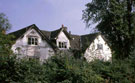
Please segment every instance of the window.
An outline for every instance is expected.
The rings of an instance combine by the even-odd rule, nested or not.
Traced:
[[[36,37],[28,37],[28,45],[38,45],[38,38]]]
[[[62,43],[65,45],[62,47],[67,48],[67,42]]]
[[[59,48],[62,48],[61,42],[59,42]]]
[[[103,48],[103,44],[97,44],[97,48],[98,50],[102,50]]]
[[[59,48],[67,48],[67,42],[59,42]]]

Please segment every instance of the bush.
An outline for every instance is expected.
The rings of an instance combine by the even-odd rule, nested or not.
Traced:
[[[103,80],[100,75],[96,74],[89,65],[88,63],[79,59],[75,59],[73,56],[69,56],[64,54],[62,55],[58,55],[54,56],[51,58],[44,64],[46,68],[46,72],[49,72],[47,73],[46,73],[48,78],[48,82],[51,83],[55,83],[57,82],[62,83],[66,83],[64,82],[69,83],[98,83],[102,81],[103,81]]]
[[[135,80],[135,70],[134,72],[135,68],[133,67],[132,66],[132,61],[130,59],[127,59],[123,60],[113,60],[113,61],[112,63],[108,62],[98,61],[100,60],[93,61],[91,64],[93,72],[94,71],[98,74],[100,74],[105,81],[109,83],[111,82],[112,83],[133,83],[135,82],[134,78]]]
[[[104,62],[99,60],[95,60],[95,61],[89,63],[83,60],[74,58],[73,56],[70,56],[63,53],[60,53],[50,58],[43,63],[42,64],[37,60],[33,59],[31,60],[30,61],[25,59],[17,60],[15,56],[5,56],[0,55],[0,83],[4,83],[8,82],[15,83],[13,82],[30,83],[34,83],[32,82],[39,83],[105,83],[134,83],[135,81],[135,70],[134,59],[115,60],[115,58],[112,63],[108,62]]]

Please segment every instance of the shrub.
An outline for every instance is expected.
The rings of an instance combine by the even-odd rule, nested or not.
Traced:
[[[89,63],[86,62],[79,59],[75,59],[73,56],[69,56],[64,54],[62,55],[57,55],[52,57],[48,60],[47,61],[44,65],[45,65],[46,71],[47,73],[46,74],[48,78],[49,83],[57,83],[55,82],[64,83],[66,82],[71,83],[69,82],[74,83],[98,83],[102,81],[103,81],[103,80],[100,75],[95,73],[92,69],[90,65],[89,67]]]

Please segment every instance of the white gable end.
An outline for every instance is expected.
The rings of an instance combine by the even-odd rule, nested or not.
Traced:
[[[41,59],[39,60],[43,60],[46,59],[54,54],[54,51],[50,45],[44,40],[43,40],[36,30],[32,29],[31,29],[27,31],[26,32],[23,37],[20,37],[12,47],[13,52],[20,58],[25,57],[35,57]],[[33,44],[29,44],[28,40],[29,42],[29,38],[33,38],[32,39],[30,42],[31,43]],[[37,41],[34,40],[37,39]]]
[[[70,45],[70,41],[69,40],[63,31],[61,31],[58,36],[57,41],[56,39],[56,43],[60,50],[61,49],[62,50],[63,49],[69,49]],[[66,46],[66,48],[65,47],[61,47],[60,49],[60,42],[63,43],[65,42]],[[62,45],[62,44],[61,43],[61,45]]]
[[[101,35],[100,35],[95,38],[95,39],[86,50],[84,54],[84,56],[87,60],[89,62],[95,59],[99,59],[102,60],[107,61],[111,60],[112,55],[110,47],[108,45],[104,40]]]
[[[95,59],[100,59],[106,61],[111,60],[112,55],[111,50],[108,45],[107,42],[105,42],[101,35],[95,34],[81,35],[83,36],[69,34],[66,27],[62,26],[63,27],[59,29],[54,31],[49,31],[39,30],[37,26],[36,28],[36,25],[32,25],[25,28],[12,33],[10,34],[15,34],[15,36],[19,36],[18,33],[22,31],[27,30],[24,34],[21,34],[22,36],[16,40],[15,44],[12,47],[13,53],[14,51],[15,55],[16,53],[18,58],[29,57],[29,58],[32,57],[32,58],[34,57],[40,59],[40,61],[44,61],[42,60],[47,59],[51,56],[54,55],[55,52],[52,46],[57,50],[58,47],[60,51],[61,50],[64,50],[65,53],[69,48],[71,49],[78,50],[82,51],[81,50],[81,46],[83,48],[83,44],[85,49],[85,47],[86,43],[91,43],[87,48],[84,53],[84,56],[89,62]],[[96,36],[97,36],[93,41],[91,44],[92,39]],[[93,38],[91,39],[85,40],[85,38]],[[44,36],[45,39],[41,38]],[[51,45],[49,44],[52,43]],[[47,42],[46,40],[47,38]],[[58,50],[57,52],[59,52]],[[55,37],[57,38],[54,38]],[[82,50],[83,51],[84,49]]]

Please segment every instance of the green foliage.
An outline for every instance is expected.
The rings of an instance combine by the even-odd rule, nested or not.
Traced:
[[[134,78],[135,80],[135,67],[132,66],[132,62],[134,62],[130,59],[127,59],[123,60],[113,60],[113,61],[112,63],[99,61],[98,60],[91,63],[91,64],[93,71],[96,71],[96,73],[101,75],[107,83],[133,83],[135,82]]]
[[[3,32],[0,32],[0,83],[105,83],[135,83],[135,64],[134,62],[135,56],[132,56],[128,59],[118,60],[112,59],[114,60],[110,63],[111,62],[105,62],[97,60],[94,61],[89,63],[84,60],[80,59],[80,54],[83,54],[80,52],[75,52],[75,57],[64,53],[60,53],[53,56],[49,59],[42,63],[40,61],[33,59],[29,60],[24,58],[25,59],[17,59],[15,55],[12,53],[11,49],[12,43],[13,45],[12,36],[4,34]],[[5,28],[6,30],[8,29],[6,28]],[[79,57],[78,55],[79,53]]]
[[[14,41],[12,41],[13,36],[11,35],[7,35],[0,32],[0,55],[8,55],[12,54],[11,47],[13,45]]]
[[[36,83],[41,81],[42,79],[43,81],[43,68],[39,62],[35,60],[34,59],[30,61],[25,60],[21,59],[23,60],[17,60],[15,56],[11,55],[13,56],[0,56],[1,57],[0,60],[1,64],[0,62],[0,70],[1,68],[0,73],[0,82],[4,83],[7,82],[18,82],[29,83],[34,82]]]
[[[45,63],[42,63],[37,60],[33,59],[29,60],[25,59],[18,60],[17,61],[16,56],[0,56],[1,57],[0,60],[0,82],[4,83],[6,82],[10,82],[30,83],[105,83],[103,82],[110,83],[134,83],[135,81],[135,67],[134,60],[133,58],[129,59],[119,60],[115,60],[115,59],[111,62],[104,62],[99,60],[95,60],[95,61],[89,63],[83,60],[74,58],[75,57],[63,54],[58,54],[43,62]]]
[[[12,55],[11,47],[14,42],[12,40],[13,36],[9,35],[6,35],[6,31],[10,29],[11,27],[11,25],[8,20],[6,16],[4,15],[6,14],[0,13],[0,55],[8,55],[8,57],[11,53]]]
[[[49,83],[53,82],[54,83],[58,82],[59,83],[63,83],[67,82],[72,83],[97,83],[103,81],[103,79],[99,76],[101,75],[95,74],[96,73],[92,70],[90,69],[92,69],[87,62],[84,61],[79,59],[76,59],[72,56],[67,55],[63,54],[62,55],[58,55],[54,56],[45,63],[47,70],[46,68],[46,72],[52,72],[47,74],[49,75],[47,75],[49,79],[48,78]]]
[[[98,23],[98,26],[97,24],[96,29],[102,33],[108,39],[110,43],[110,45],[112,49],[117,56],[116,58],[123,58],[128,57],[133,50],[135,48],[132,48],[134,44],[135,30],[135,24],[133,20],[134,20],[135,16],[134,17],[135,11],[134,12],[132,8],[135,7],[133,2],[135,1],[131,0],[133,1],[129,0],[92,0],[92,2],[87,4],[86,6],[87,6],[86,10],[84,10],[83,18],[87,25],[89,26],[91,25],[91,21],[92,19],[94,23]]]
[[[10,24],[8,19],[4,13],[0,13],[0,32],[3,30],[7,31],[8,30],[11,28],[11,24]]]

